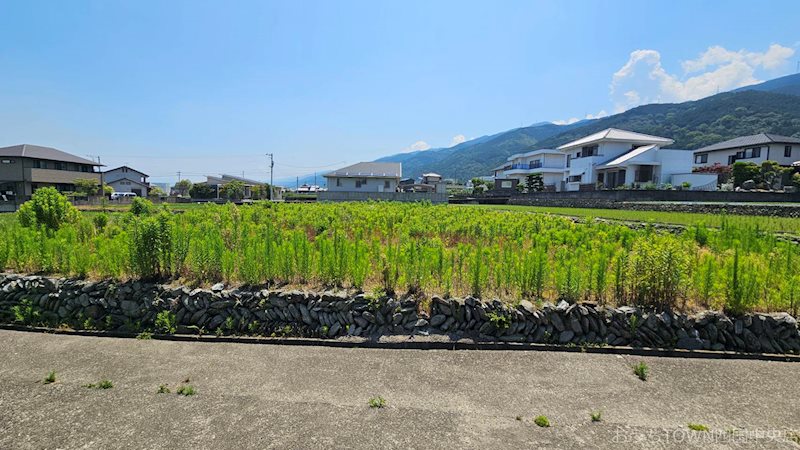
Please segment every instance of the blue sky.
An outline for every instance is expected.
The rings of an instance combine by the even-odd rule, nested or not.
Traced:
[[[794,72],[800,55],[800,2],[704,1],[484,1],[144,1],[0,1],[0,146],[27,143],[51,146],[80,155],[99,155],[108,166],[127,164],[149,173],[154,181],[175,181],[177,171],[197,181],[205,174],[231,173],[259,179],[268,179],[266,152],[276,153],[276,178],[295,176],[413,149],[450,146],[455,142],[545,120],[562,122],[613,113],[650,101],[682,101]]]

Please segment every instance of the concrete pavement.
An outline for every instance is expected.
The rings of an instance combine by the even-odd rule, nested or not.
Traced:
[[[800,364],[783,362],[665,358],[554,352],[359,349],[162,341],[56,335],[0,330],[0,449],[79,448],[481,448],[492,446],[516,448],[800,448],[788,434],[800,431],[800,410],[796,403],[800,377]],[[633,376],[631,365],[642,360],[650,366],[651,376],[646,383]],[[195,396],[183,397],[174,392],[186,380],[198,390]],[[86,389],[84,384],[110,379],[115,387],[107,390]],[[389,402],[385,409],[369,409],[367,401],[378,394]],[[533,424],[534,416],[546,415],[554,426],[544,429]],[[687,423],[707,424],[711,432],[689,431]],[[54,384],[40,382],[51,369],[58,373]],[[602,422],[590,423],[590,411],[602,410]],[[156,394],[160,384],[167,384],[172,394]]]

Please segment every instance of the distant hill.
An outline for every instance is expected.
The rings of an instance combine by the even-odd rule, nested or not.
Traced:
[[[800,74],[794,74],[767,81],[759,84],[743,87],[735,90],[734,92],[739,92],[749,90],[765,91],[775,93],[800,96]]]
[[[740,136],[767,132],[800,138],[800,74],[795,74],[694,101],[675,104],[652,104],[640,106],[622,113],[600,119],[586,120],[568,125],[560,125],[544,122],[481,137],[451,147],[391,155],[377,160],[403,163],[403,176],[416,177],[425,172],[437,172],[448,178],[466,180],[476,176],[489,175],[492,169],[505,161],[510,155],[539,148],[553,148],[575,139],[607,128],[613,127],[671,138],[675,140],[674,148],[696,149],[717,142]],[[299,183],[310,182],[312,177],[302,177]],[[323,177],[318,176],[318,184],[324,183]]]

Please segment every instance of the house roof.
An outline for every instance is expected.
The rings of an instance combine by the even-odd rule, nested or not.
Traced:
[[[122,169],[125,168],[129,169],[131,171],[138,173],[143,176],[145,177],[149,177],[150,176],[138,170],[132,168],[129,166],[125,165],[104,172],[104,174],[108,174],[108,173],[117,171]]]
[[[538,149],[522,153],[514,154],[508,157],[506,161],[511,161],[517,158],[532,156],[542,154],[554,154],[563,155],[563,153],[557,150],[553,149]]]
[[[439,178],[443,177],[439,174],[431,172],[432,173],[426,173],[422,174],[422,177],[441,177]]]
[[[613,128],[609,128],[593,134],[568,143],[558,147],[559,150],[582,146],[603,141],[614,141],[629,142],[645,144],[670,145],[675,141],[671,139]]]
[[[800,138],[797,138],[765,133],[761,133],[756,135],[744,136],[735,138],[725,141],[713,144],[696,150],[696,152],[703,152],[721,150],[743,147],[766,144],[777,143],[781,143],[800,144]]]
[[[124,178],[120,178],[109,182],[106,182],[106,184],[111,185],[113,185],[121,181],[128,181],[136,184],[141,186],[149,188],[149,185],[145,183],[125,177]]]
[[[601,165],[603,167],[611,167],[623,165],[626,162],[637,156],[641,155],[653,149],[657,148],[657,145],[652,144],[638,147],[627,152]]]
[[[206,176],[206,183],[212,185],[223,185],[228,183],[232,181],[239,181],[247,185],[252,186],[264,184],[265,183],[255,180],[248,179],[241,177],[234,176],[232,175],[222,174],[219,176]]]
[[[57,149],[53,148],[27,144],[21,144],[12,146],[0,148],[0,156],[7,157],[19,157],[48,160],[81,164],[90,165],[99,167],[103,165],[93,161],[67,153]]]
[[[386,178],[398,178],[402,176],[402,167],[401,163],[393,162],[361,162],[325,174],[324,177],[363,177]]]

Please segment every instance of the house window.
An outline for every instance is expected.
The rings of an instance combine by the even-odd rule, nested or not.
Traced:
[[[580,154],[582,157],[598,156],[599,147],[598,145],[593,145],[589,146],[586,146],[582,147],[582,150]]]
[[[568,177],[568,182],[572,183],[576,182],[580,182],[582,178],[582,175],[574,175]]]
[[[42,162],[39,160],[33,160],[33,168],[42,168]]]
[[[342,179],[338,178],[336,180],[336,185],[337,187],[341,187],[341,180]]]
[[[761,147],[755,147],[751,148],[748,148],[743,151],[737,153],[737,159],[745,159],[756,158],[760,157],[761,153]]]
[[[3,165],[4,164],[14,164],[15,162],[15,160],[11,159],[5,159],[1,161]]]
[[[356,179],[356,188],[360,188],[367,185],[367,178]]]
[[[699,154],[695,155],[695,164],[704,164],[708,162],[708,154]]]
[[[385,180],[384,183],[384,189],[390,189],[390,182],[389,180]]]
[[[791,157],[792,155],[792,146],[785,146],[784,152],[784,156],[787,157]]]

